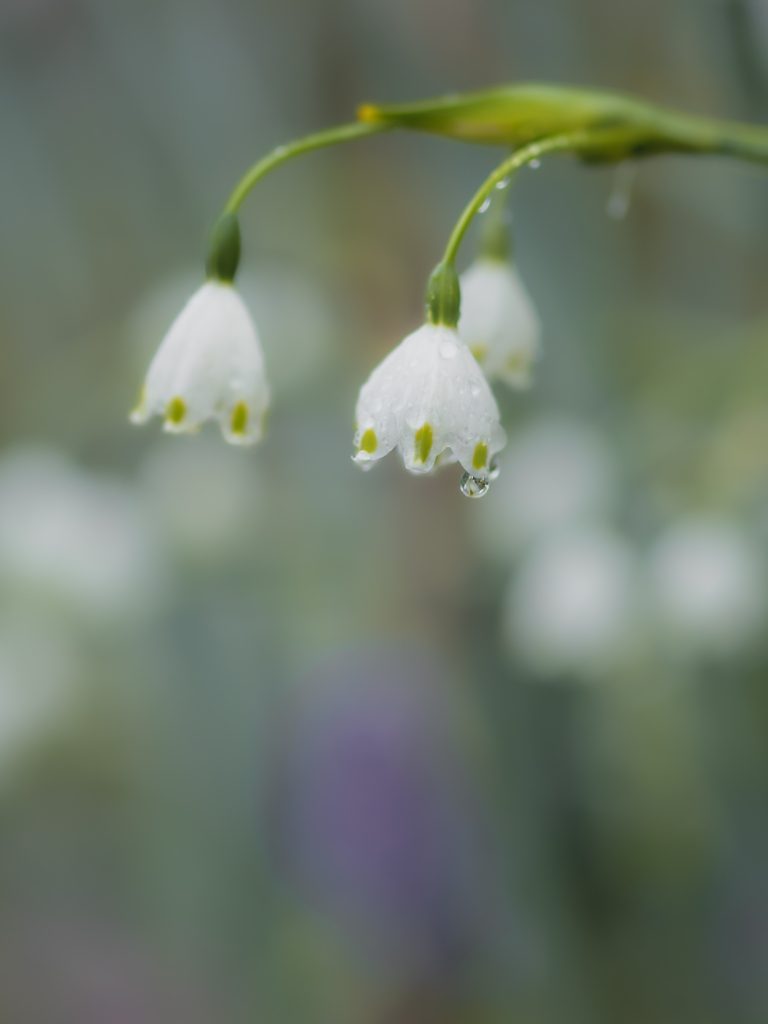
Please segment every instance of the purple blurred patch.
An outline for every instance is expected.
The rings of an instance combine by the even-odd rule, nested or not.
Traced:
[[[360,650],[337,656],[317,669],[306,681],[284,736],[270,802],[270,830],[281,871],[309,901],[331,915],[369,953],[417,972],[441,973],[454,970],[493,934],[501,902],[500,881],[494,847],[470,783],[461,766],[449,722],[450,695],[432,664],[416,654]]]

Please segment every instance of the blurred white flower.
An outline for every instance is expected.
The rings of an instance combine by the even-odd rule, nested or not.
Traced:
[[[33,742],[46,736],[75,710],[83,671],[81,660],[70,634],[58,622],[38,612],[18,608],[12,611],[4,610],[0,615],[0,770],[4,770]]]
[[[406,468],[415,474],[433,470],[436,458],[448,448],[472,478],[485,481],[489,477],[491,458],[505,445],[506,437],[500,425],[498,407],[482,371],[455,328],[427,323],[408,337],[385,358],[362,387],[356,409],[355,461],[366,469],[398,445]]]
[[[247,445],[256,443],[263,435],[269,396],[263,357],[256,329],[245,304],[232,284],[210,278],[192,297],[171,326],[151,364],[136,407],[131,414],[132,423],[143,424],[154,415],[163,415],[165,430],[176,433],[195,432],[209,418],[218,421],[225,439],[232,444]]]
[[[598,675],[616,665],[631,646],[637,624],[636,560],[633,547],[607,529],[594,528],[572,532],[544,540],[530,551],[510,582],[504,605],[504,632],[510,654],[541,676],[555,676],[559,674]]]
[[[658,540],[649,554],[648,566],[652,606],[664,631],[675,640],[707,652],[731,653],[747,643],[764,623],[767,609],[764,564],[759,550],[737,527],[726,522],[703,518],[692,518],[670,527]]]
[[[489,380],[500,379],[514,388],[524,388],[530,385],[532,366],[539,352],[541,329],[539,318],[527,292],[516,270],[509,262],[485,257],[475,261],[461,277],[461,315],[458,326],[459,331]]]
[[[294,268],[271,265],[267,267],[241,270],[238,278],[242,295],[250,307],[259,311],[259,334],[267,359],[272,390],[275,395],[285,395],[317,380],[317,375],[331,355],[334,339],[338,333],[332,310],[323,292],[311,278]]]
[[[10,453],[0,462],[0,583],[16,588],[23,587],[63,602],[82,613],[102,619],[133,613],[155,604],[167,581],[153,527],[134,491],[125,482],[88,473],[71,464],[63,455],[47,449],[26,448]]]
[[[610,514],[615,503],[616,493],[615,467],[609,447],[598,433],[576,420],[542,418],[534,422],[512,439],[498,461],[499,477],[492,492],[472,520],[477,546],[493,558],[513,555],[519,547],[540,536]]]
[[[159,444],[150,451],[140,468],[140,480],[149,508],[162,528],[169,546],[179,554],[193,561],[214,561],[240,548],[249,531],[257,525],[262,513],[262,493],[255,475],[256,467],[250,460],[246,465],[236,453],[215,442],[215,438],[202,438],[196,445]]]

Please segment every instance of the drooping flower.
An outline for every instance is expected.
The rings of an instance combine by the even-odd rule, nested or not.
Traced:
[[[526,289],[513,265],[509,261],[481,256],[461,276],[462,311],[459,323],[459,331],[489,380],[500,379],[515,389],[530,386],[532,366],[539,352],[541,328],[538,316]]]
[[[498,407],[480,367],[455,328],[444,324],[426,323],[394,349],[373,372],[361,390],[356,410],[355,461],[366,469],[398,445],[407,470],[424,474],[434,468],[436,458],[448,448],[472,478],[482,485],[489,477],[492,457],[506,444],[506,436],[500,425]]]
[[[164,599],[170,578],[157,528],[139,493],[126,481],[85,471],[55,449],[21,446],[6,453],[0,462],[0,588],[65,609],[70,613],[96,624],[122,621],[155,609]]]
[[[255,444],[263,435],[270,394],[265,372],[264,359],[256,328],[246,306],[233,284],[240,258],[240,230],[236,214],[224,213],[215,226],[207,263],[207,281],[192,297],[175,320],[152,361],[136,407],[131,414],[132,423],[142,424],[154,415],[164,416],[164,429],[173,433],[193,433],[207,420],[218,420],[225,439],[235,445]]]
[[[638,625],[636,554],[630,544],[607,528],[594,526],[575,529],[543,540],[530,551],[510,581],[504,605],[503,626],[509,652],[542,679],[555,678],[562,675],[593,679],[612,671],[636,645]]]
[[[667,528],[649,552],[648,564],[651,602],[662,630],[669,638],[684,647],[706,654],[733,654],[748,645],[749,641],[759,636],[768,603],[759,549],[737,525],[728,521],[700,516],[683,520]]]
[[[210,278],[192,297],[174,322],[152,361],[137,405],[131,414],[131,422],[142,425],[154,415],[164,416],[164,430],[175,433],[193,433],[207,420],[218,420],[225,439],[232,444],[246,445],[256,443],[263,436],[265,415],[269,405],[269,387],[266,379],[263,355],[255,326],[245,305],[232,283]]]
[[[490,557],[512,559],[531,543],[574,527],[609,518],[618,501],[618,469],[607,437],[585,422],[578,419],[546,416],[536,418],[516,431],[515,436],[498,460],[500,477],[498,485],[478,516],[472,516],[472,525],[477,546]]]

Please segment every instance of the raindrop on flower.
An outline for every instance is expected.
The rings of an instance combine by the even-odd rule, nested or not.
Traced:
[[[490,482],[494,481],[499,478],[500,473],[500,469],[497,458],[493,458],[489,466],[489,474],[488,478]]]
[[[460,487],[461,493],[467,497],[474,498],[479,498],[485,495],[489,489],[490,484],[488,479],[484,477],[476,477],[465,471],[461,479]]]

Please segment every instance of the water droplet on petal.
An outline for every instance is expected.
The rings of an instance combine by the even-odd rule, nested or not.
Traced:
[[[483,203],[479,209],[480,214],[486,212],[490,205],[490,196]]]
[[[439,346],[439,352],[442,357],[448,359],[454,358],[456,355],[458,350],[456,345],[450,341],[442,341]]]
[[[461,479],[460,488],[462,494],[468,497],[475,498],[480,498],[486,494],[490,486],[488,478],[482,477],[478,477],[472,476],[469,472],[465,472]]]
[[[489,481],[494,481],[499,477],[500,473],[500,468],[498,464],[498,460],[496,458],[492,458],[489,467]]]

